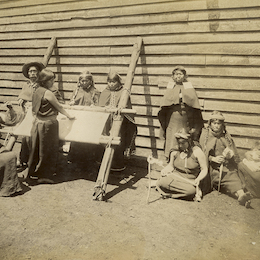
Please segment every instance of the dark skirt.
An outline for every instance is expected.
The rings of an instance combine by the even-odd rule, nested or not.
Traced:
[[[22,189],[19,182],[16,170],[16,159],[17,161],[15,154],[12,152],[4,152],[0,154],[0,196],[9,196],[15,193],[22,191]]]
[[[35,176],[39,178],[51,178],[56,170],[56,166],[57,162],[59,145],[58,128],[58,120],[54,119],[44,121],[36,119],[36,120],[33,124],[31,131],[31,147],[29,161],[28,165],[29,169],[28,172],[28,176]]]

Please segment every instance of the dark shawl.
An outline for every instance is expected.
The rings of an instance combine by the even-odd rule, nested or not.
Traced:
[[[204,124],[201,112],[200,107],[199,101],[195,90],[192,86],[190,82],[183,82],[183,85],[177,85],[171,80],[168,84],[166,91],[163,98],[161,102],[160,109],[158,113],[158,118],[161,125],[160,136],[165,138],[165,134],[172,114],[172,106],[180,104],[180,100],[179,95],[180,91],[182,94],[182,103],[184,103],[187,114],[188,119],[187,126],[189,130],[194,129],[195,131],[193,136],[194,140],[198,141],[202,129]]]

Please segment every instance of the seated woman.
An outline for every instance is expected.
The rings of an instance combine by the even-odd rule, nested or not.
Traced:
[[[20,183],[18,179],[16,168],[16,156],[13,152],[7,151],[4,150],[4,147],[1,147],[0,156],[0,196],[4,197],[14,195],[22,191],[22,189]]]
[[[203,129],[201,135],[200,139],[200,143],[205,154],[208,159],[209,169],[211,180],[211,184],[213,188],[219,189],[221,185],[221,190],[226,192],[237,197],[239,204],[249,207],[250,205],[250,194],[244,192],[241,181],[238,175],[238,164],[240,160],[236,147],[232,138],[226,130],[224,122],[225,118],[219,111],[214,111],[210,116],[208,124],[208,127]]]
[[[260,142],[258,141],[257,141],[254,146],[251,150],[245,153],[245,157],[241,163],[239,163],[238,168],[239,177],[241,178],[243,185],[243,187],[253,196],[251,197],[256,197],[260,198]]]
[[[125,114],[122,124],[120,133],[121,137],[121,143],[116,149],[114,154],[114,158],[112,163],[111,170],[116,171],[121,171],[125,169],[124,158],[124,154],[128,159],[135,149],[135,140],[137,129],[133,116]],[[103,107],[108,106],[113,108],[117,107],[122,93],[125,89],[123,87],[120,75],[115,72],[109,72],[107,79],[107,87],[102,92],[100,96],[99,102],[99,106]],[[105,128],[104,135],[110,135],[110,131],[113,120],[112,116],[111,119],[108,123]],[[131,102],[129,98],[127,108],[132,108]]]
[[[88,71],[81,73],[78,80],[77,86],[70,101],[70,105],[93,106],[97,105],[99,100],[100,92],[96,90],[92,74]],[[94,159],[95,157],[96,145],[73,142],[71,142],[68,157],[68,162],[86,162]]]
[[[198,188],[203,179],[207,176],[208,170],[207,165],[206,158],[203,152],[199,147],[194,145],[191,134],[187,133],[185,129],[182,129],[178,132],[174,134],[178,143],[178,151],[174,150],[170,151],[170,160],[168,164],[161,172],[162,177],[156,182],[157,189],[164,196],[168,196],[174,198],[192,199],[199,201],[201,200],[202,193]]]
[[[58,157],[59,141],[57,116],[59,111],[61,113],[70,119],[74,119],[74,117],[70,116],[59,103],[53,92],[49,90],[52,86],[56,75],[51,71],[47,69],[44,69],[39,73],[38,82],[34,89],[32,99],[32,110],[34,118],[31,133],[31,146],[28,165],[28,175],[26,180],[29,184],[33,184],[31,177],[33,176],[38,178],[36,183],[54,183],[52,177],[56,170],[56,165]]]

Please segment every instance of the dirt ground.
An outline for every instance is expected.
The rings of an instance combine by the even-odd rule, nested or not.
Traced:
[[[93,201],[92,198],[98,167],[95,163],[80,165],[67,164],[66,155],[60,154],[59,170],[57,172],[57,184],[51,185],[23,186],[24,194],[13,197],[0,197],[0,259],[7,260],[101,260],[162,260],[166,259],[177,260],[195,259],[206,260],[232,259],[255,260],[260,259],[260,199],[252,199],[251,208],[247,209],[239,205],[235,199],[224,194],[218,195],[216,190],[209,194],[200,202],[166,199],[162,199],[153,188],[150,194],[150,204],[146,202],[148,190],[147,169],[133,166],[128,167],[122,175],[110,174],[107,189],[106,201]],[[153,171],[153,177],[158,176],[159,172]]]

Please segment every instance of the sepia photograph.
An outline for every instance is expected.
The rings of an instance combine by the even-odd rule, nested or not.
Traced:
[[[7,260],[254,260],[260,259],[260,38],[260,0],[9,0],[0,0],[0,259]]]

